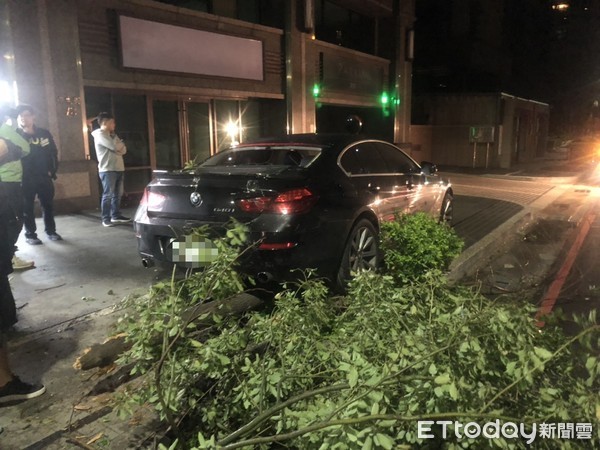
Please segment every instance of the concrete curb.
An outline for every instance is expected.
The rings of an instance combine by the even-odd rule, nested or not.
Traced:
[[[510,175],[505,175],[485,174],[481,177],[492,178],[509,180],[520,181],[531,181],[538,182],[544,184],[552,184],[556,185],[565,184],[575,184],[578,182],[580,175],[574,175],[561,177],[541,176],[532,176]]]
[[[502,251],[509,248],[514,239],[523,237],[527,232],[537,221],[539,212],[562,195],[567,188],[563,186],[556,186],[526,206],[519,212],[501,224],[490,233],[467,249],[452,262],[447,276],[451,283],[455,283],[473,274],[479,270],[487,266],[490,261]]]
[[[483,267],[496,256],[499,252],[507,247],[517,234],[522,235],[526,233],[527,229],[533,225],[534,221],[534,216],[530,207],[525,207],[524,209],[503,223],[482,239],[461,253],[451,264],[449,268],[448,278],[451,283],[455,283],[471,275]]]
[[[542,184],[560,185],[561,184],[577,184],[582,174],[572,174],[574,175],[556,177],[552,176],[534,176],[518,175],[508,174],[495,174],[491,173],[485,174],[477,174],[463,173],[444,171],[439,171],[440,175],[445,178],[452,178],[452,175],[460,175],[460,177],[485,178],[499,179],[517,181],[529,181],[538,182]]]

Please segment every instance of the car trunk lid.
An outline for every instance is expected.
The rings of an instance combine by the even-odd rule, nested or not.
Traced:
[[[276,196],[280,191],[303,187],[306,183],[305,169],[282,166],[252,166],[248,167],[216,167],[200,168],[193,172],[172,172],[156,174],[156,178],[147,188],[147,217],[176,218],[215,223],[227,222],[232,216],[241,221],[251,220],[257,214],[239,208],[238,204],[241,199]]]

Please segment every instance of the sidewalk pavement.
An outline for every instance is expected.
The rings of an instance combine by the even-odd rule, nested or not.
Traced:
[[[43,380],[49,392],[40,397],[21,404],[0,409],[0,449],[60,449],[81,448],[86,442],[89,448],[105,448],[120,449],[145,447],[139,436],[147,436],[153,431],[152,412],[146,411],[126,423],[118,418],[107,396],[91,398],[85,396],[102,376],[103,372],[83,373],[72,368],[73,363],[86,347],[101,342],[114,331],[113,325],[118,315],[113,312],[113,306],[126,295],[143,294],[157,278],[166,275],[155,270],[144,269],[137,254],[133,230],[130,224],[107,228],[102,227],[97,211],[57,217],[58,232],[64,237],[65,241],[51,242],[41,232],[42,246],[30,246],[21,239],[18,244],[20,258],[36,260],[36,269],[14,274],[12,279],[20,320],[9,345],[14,370],[26,380]],[[509,173],[464,173],[469,171],[447,168],[443,175],[449,177],[455,188],[457,231],[469,245],[451,267],[451,278],[458,279],[472,275],[482,268],[500,264],[509,278],[512,262],[506,262],[500,254],[515,240],[523,239],[539,217],[553,218],[575,224],[583,212],[576,206],[589,204],[573,186],[582,174],[578,171],[566,174],[561,171],[536,172],[538,178],[519,168]],[[539,268],[547,268],[553,262],[551,253],[540,256]],[[501,186],[497,193],[491,188],[492,180]],[[500,285],[497,276],[492,283]]]

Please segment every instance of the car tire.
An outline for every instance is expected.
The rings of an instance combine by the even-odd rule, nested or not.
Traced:
[[[453,221],[453,216],[454,198],[451,192],[446,192],[444,198],[442,202],[442,206],[440,211],[440,215],[439,222],[452,227]]]
[[[348,282],[351,278],[351,273],[367,269],[376,270],[379,266],[381,262],[381,257],[379,241],[379,234],[372,222],[367,219],[360,219],[353,227],[347,239],[337,276],[335,289],[340,292],[345,292],[346,287]]]

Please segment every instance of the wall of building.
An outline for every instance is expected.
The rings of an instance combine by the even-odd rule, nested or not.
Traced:
[[[413,146],[419,147],[431,152],[431,158],[436,164],[464,167],[491,167],[509,168],[518,163],[531,161],[544,154],[548,130],[549,107],[545,104],[504,94],[456,94],[450,95],[431,96],[420,99],[428,125],[411,126],[411,139]]]
[[[107,0],[100,2],[92,0],[79,0],[78,5],[79,27],[84,85],[89,86],[149,90],[179,93],[183,90],[190,94],[229,97],[242,97],[255,96],[260,97],[283,98],[282,74],[284,69],[282,41],[283,31],[224,17],[188,10],[183,15],[180,9],[155,2],[142,0]],[[118,28],[117,18],[119,14],[127,15],[152,21],[228,35],[259,40],[263,43],[264,61],[264,79],[259,81],[179,74],[128,69],[121,67],[119,59]],[[182,42],[181,46],[202,46],[203,42]]]

